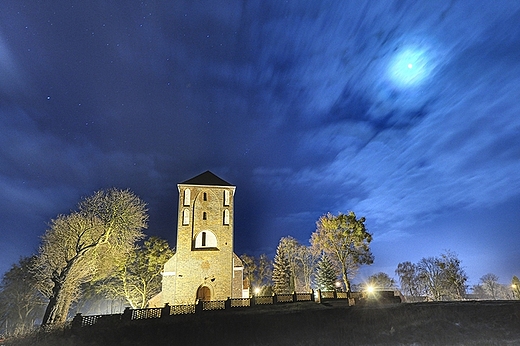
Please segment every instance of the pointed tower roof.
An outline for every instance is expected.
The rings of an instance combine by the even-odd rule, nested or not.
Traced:
[[[207,171],[181,183],[181,184],[192,185],[198,185],[221,186],[233,186],[233,185],[227,182],[208,170],[209,171]]]

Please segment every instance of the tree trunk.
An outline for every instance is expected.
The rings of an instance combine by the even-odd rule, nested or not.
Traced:
[[[53,293],[51,297],[49,297],[49,302],[46,308],[42,322],[42,326],[45,327],[50,325],[54,323],[58,309],[58,298],[61,293],[62,289],[62,284],[57,280],[53,280],[54,286],[52,290]]]
[[[342,268],[342,275],[343,281],[345,285],[345,288],[347,293],[347,297],[349,297],[350,299],[351,293],[350,281],[348,280],[348,276],[346,267],[344,265]]]

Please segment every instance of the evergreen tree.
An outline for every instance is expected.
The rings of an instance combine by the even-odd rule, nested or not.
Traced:
[[[324,253],[318,264],[317,268],[317,272],[316,279],[318,288],[325,291],[331,291],[335,289],[335,284],[337,277],[337,272],[329,257]]]
[[[274,286],[274,292],[277,294],[281,294],[290,293],[290,285],[291,271],[290,264],[288,260],[286,255],[283,250],[283,246],[279,244],[277,250],[274,260],[273,267],[272,279]]]

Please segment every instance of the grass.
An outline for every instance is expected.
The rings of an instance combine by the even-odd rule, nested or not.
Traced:
[[[520,301],[449,302],[359,306],[349,307],[342,301],[331,301],[320,304],[310,302],[271,306],[260,306],[229,311],[209,311],[200,315],[174,316],[165,319],[136,321],[113,324],[100,324],[90,327],[85,327],[76,332],[67,329],[50,333],[36,333],[23,339],[7,341],[4,345],[77,345],[81,346],[118,345],[325,345],[520,345]]]

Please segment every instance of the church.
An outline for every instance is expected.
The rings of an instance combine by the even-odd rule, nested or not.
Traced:
[[[229,298],[249,298],[249,288],[244,286],[242,260],[233,252],[234,222],[234,203],[235,187],[209,171],[207,171],[197,176],[178,184],[179,195],[176,251],[172,258],[164,265],[162,281],[162,292],[152,300],[150,305],[171,305],[192,304],[198,301],[225,300]]]

